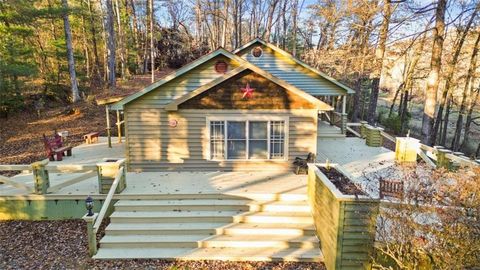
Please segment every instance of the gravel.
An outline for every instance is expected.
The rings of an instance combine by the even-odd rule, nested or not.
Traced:
[[[324,270],[324,264],[314,263],[280,262],[234,262],[212,261],[181,261],[147,260],[142,259],[134,260],[92,260],[88,255],[85,222],[81,220],[65,220],[63,221],[0,221],[0,269],[73,269],[163,269],[176,270],[199,269],[248,269],[261,269],[276,270],[282,269],[295,270],[299,269]]]

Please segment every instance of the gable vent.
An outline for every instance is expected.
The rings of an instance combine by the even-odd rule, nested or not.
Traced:
[[[220,61],[217,61],[214,67],[216,72],[219,73],[223,74],[227,72],[228,68],[228,64],[224,61],[222,60],[218,60]]]

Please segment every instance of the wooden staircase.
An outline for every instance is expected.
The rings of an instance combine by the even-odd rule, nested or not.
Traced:
[[[325,121],[323,121],[319,119],[318,122],[317,137],[322,138],[345,138],[346,136],[347,135],[343,134],[340,128],[329,123]]]
[[[192,195],[191,198],[176,199],[171,197],[163,199],[119,200],[115,205],[115,209],[110,218],[110,224],[106,227],[105,235],[100,241],[100,247],[94,259],[156,258],[171,260],[220,260],[243,261],[296,261],[319,262],[323,260],[308,203],[303,199],[299,200],[293,199],[285,200],[279,199],[267,201],[235,197],[227,198],[223,196],[202,198],[198,195]]]

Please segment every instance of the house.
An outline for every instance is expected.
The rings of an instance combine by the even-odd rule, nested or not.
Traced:
[[[354,91],[330,77],[307,65],[283,50],[258,38],[231,52],[221,48],[190,63],[144,89],[110,106],[110,110],[123,110],[124,114],[126,141],[126,155],[130,171],[155,171],[168,170],[185,171],[276,170],[285,170],[292,166],[293,159],[298,156],[305,157],[309,152],[316,153],[317,132],[331,127],[318,120],[321,114],[334,125],[336,116],[342,122],[341,129],[335,129],[340,135],[345,134],[346,115],[345,111],[347,95]],[[334,113],[336,102],[342,100],[341,113]],[[331,100],[330,104],[321,100]]]

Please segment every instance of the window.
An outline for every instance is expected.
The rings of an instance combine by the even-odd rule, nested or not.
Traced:
[[[224,154],[224,147],[225,143],[224,134],[224,121],[212,121],[210,124],[210,140],[211,158],[214,159],[222,159],[225,157]]]
[[[228,121],[227,124],[227,155],[228,159],[241,159],[245,158],[246,152],[246,143],[247,145],[246,136],[246,123],[237,121]]]
[[[236,120],[220,120],[210,121],[210,159],[216,159],[239,160],[278,159],[285,159],[286,129],[286,120],[273,121],[269,120]]]
[[[270,122],[270,154],[272,159],[282,159],[284,156],[285,133],[284,129],[285,129],[284,125],[285,126],[283,121],[274,121]]]

